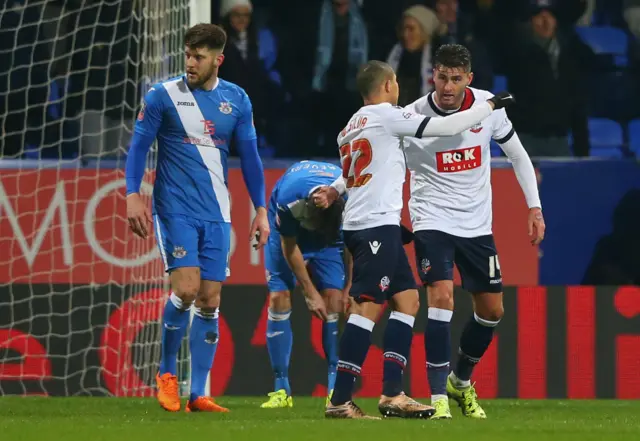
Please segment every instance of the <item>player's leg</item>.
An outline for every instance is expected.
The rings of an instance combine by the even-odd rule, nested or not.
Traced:
[[[503,316],[502,293],[502,278],[494,241],[492,235],[468,239],[456,238],[456,263],[461,273],[463,288],[473,293],[474,305],[474,314],[466,324],[461,337],[459,349],[459,357],[454,371],[450,374],[447,385],[447,393],[460,404],[464,415],[475,418],[486,418],[486,414],[478,402],[477,396],[474,388],[470,381],[473,370],[488,348],[493,338],[494,331]]]
[[[310,259],[309,268],[317,288],[321,293],[327,306],[328,320],[324,322],[322,334],[324,351],[328,366],[327,386],[330,397],[334,388],[338,361],[338,322],[340,313],[344,310],[343,295],[345,272],[342,247],[331,247],[318,252]]]
[[[170,411],[178,411],[180,407],[178,384],[176,374],[178,353],[183,339],[188,329],[190,316],[189,309],[195,300],[200,287],[200,271],[198,259],[198,234],[195,226],[182,216],[156,216],[154,218],[154,228],[157,242],[166,271],[170,272],[171,293],[164,309],[162,321],[163,325],[161,341],[161,354],[160,367],[156,380],[158,388],[157,399],[163,408]]]
[[[269,286],[269,303],[266,336],[267,348],[274,377],[274,385],[273,392],[268,393],[269,399],[260,406],[263,408],[280,408],[293,406],[292,394],[288,375],[293,339],[290,321],[291,309],[290,290],[277,290],[270,281]]]
[[[352,401],[353,388],[356,380],[359,376],[371,343],[371,334],[386,299],[385,293],[378,284],[381,276],[374,274],[375,267],[380,268],[381,264],[371,253],[368,243],[375,233],[368,230],[344,231],[345,243],[353,257],[353,278],[350,293],[350,315],[339,342],[337,371],[334,389],[331,399],[325,410],[325,416],[329,418],[368,419],[376,419],[367,415]]]
[[[452,318],[454,305],[453,296],[453,286],[454,244],[450,236],[446,233],[434,230],[423,230],[414,233],[414,242],[417,266],[420,277],[427,290],[428,315],[424,341],[427,360],[427,373],[431,394],[431,402],[436,410],[432,418],[437,419],[450,419],[451,415],[446,389],[448,375],[450,371],[451,349],[451,336],[450,323]]]
[[[414,277],[401,241],[399,228],[392,229],[388,227],[390,231],[386,234],[387,240],[382,245],[378,252],[382,252],[382,246],[388,245],[388,251],[391,246],[396,246],[395,260],[388,259],[387,262],[396,262],[395,270],[388,264],[391,280],[388,288],[389,304],[391,311],[385,331],[383,347],[383,388],[378,407],[382,415],[406,418],[429,418],[434,412],[434,408],[415,401],[404,393],[402,385],[403,374],[409,358],[413,334],[413,328],[419,307],[419,297]]]
[[[288,372],[293,340],[290,318],[292,308],[291,304],[290,293],[295,286],[295,278],[282,253],[280,237],[276,230],[272,230],[264,252],[265,264],[269,294],[268,319],[266,333],[267,348],[274,377],[274,387],[273,392],[269,393],[269,399],[260,406],[264,408],[273,408],[292,407],[291,389],[289,383]]]
[[[230,244],[230,223],[208,222],[202,221],[199,230],[200,236],[198,252],[201,271],[201,286],[195,302],[195,312],[190,332],[189,341],[191,360],[191,389],[186,411],[227,412],[226,408],[219,406],[213,399],[209,397],[205,388],[208,375],[213,365],[219,339],[219,330],[218,321],[222,283],[226,278],[229,272],[228,263]]]

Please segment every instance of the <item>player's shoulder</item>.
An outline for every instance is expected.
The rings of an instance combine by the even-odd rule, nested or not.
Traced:
[[[146,105],[162,104],[164,99],[167,94],[166,86],[174,84],[183,80],[183,77],[177,76],[152,84],[147,91],[144,98]]]
[[[468,88],[472,93],[475,99],[475,103],[481,103],[493,97],[494,95],[493,93],[487,90],[468,87]]]
[[[230,94],[236,99],[241,100],[248,96],[245,90],[240,86],[234,83],[219,78],[219,82],[217,87],[222,91]]]

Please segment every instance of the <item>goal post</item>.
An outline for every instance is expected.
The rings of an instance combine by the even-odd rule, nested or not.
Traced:
[[[3,23],[0,36],[0,245],[4,251],[0,257],[0,394],[152,396],[160,353],[161,318],[169,285],[152,235],[145,241],[130,233],[126,218],[124,162],[141,99],[151,84],[184,72],[183,37],[190,24],[211,20],[210,2],[199,0],[32,0],[28,2],[4,2],[0,7]],[[147,159],[148,174],[142,192],[149,198],[157,152],[154,145]],[[183,350],[179,364],[182,381],[188,376],[188,354]]]

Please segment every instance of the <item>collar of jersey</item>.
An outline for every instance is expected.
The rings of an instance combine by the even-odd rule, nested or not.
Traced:
[[[428,102],[430,106],[435,113],[440,116],[446,116],[462,111],[467,110],[472,107],[475,101],[475,97],[472,91],[468,87],[465,90],[465,95],[462,104],[460,108],[454,111],[450,112],[446,112],[439,108],[436,104],[433,98],[434,92],[429,93],[427,97]]]
[[[204,92],[211,92],[215,90],[216,90],[220,83],[220,81],[219,77],[216,77],[216,81],[214,85],[211,90],[205,90],[201,88],[198,88],[191,91],[193,92],[196,90],[201,90]],[[184,83],[188,86],[186,75],[187,74],[183,74],[182,78]]]

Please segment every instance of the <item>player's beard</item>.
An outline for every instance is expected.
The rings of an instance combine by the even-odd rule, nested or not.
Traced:
[[[190,88],[194,89],[202,87],[208,81],[216,74],[217,70],[217,66],[213,63],[212,63],[211,67],[202,75],[198,73],[197,79],[192,81],[187,78],[187,82]]]

